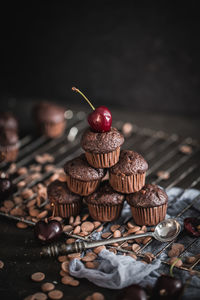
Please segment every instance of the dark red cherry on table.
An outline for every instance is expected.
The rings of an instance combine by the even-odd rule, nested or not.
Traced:
[[[198,218],[194,218],[190,217],[192,218],[185,218],[184,221],[184,227],[185,229],[191,236],[200,237],[200,219]]]
[[[181,298],[183,291],[183,286],[182,281],[174,277],[167,275],[161,275],[157,280],[153,289],[153,291],[151,299],[164,300],[176,300],[181,299]]]
[[[137,284],[134,284],[128,287],[123,289],[118,298],[120,300],[147,300],[147,295],[145,291],[141,286]]]
[[[88,122],[93,131],[101,133],[102,132],[107,132],[110,130],[112,123],[112,115],[110,111],[107,107],[103,106],[98,106],[100,107],[95,108],[83,93],[78,89],[74,87],[72,87],[72,90],[77,92],[82,95],[85,100],[86,100],[93,110],[88,116]]]
[[[36,223],[34,230],[35,237],[42,243],[44,244],[52,242],[58,239],[61,235],[63,231],[60,222],[56,221],[57,220],[52,220],[47,223],[47,222],[41,220]]]
[[[1,201],[5,200],[10,196],[13,191],[13,186],[11,181],[9,180],[11,179],[5,178],[0,178],[0,199]]]

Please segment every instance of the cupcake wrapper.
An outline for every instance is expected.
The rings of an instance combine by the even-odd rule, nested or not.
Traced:
[[[167,204],[163,204],[163,205],[156,207],[147,208],[131,207],[131,209],[133,217],[134,220],[137,225],[146,225],[151,226],[156,225],[160,222],[165,219],[166,214],[167,210]]]
[[[19,146],[17,143],[16,145],[4,147],[2,146],[0,147],[0,151],[2,151],[5,155],[5,161],[10,162],[14,161],[16,160],[18,155],[18,150]]]
[[[68,175],[67,176],[67,184],[69,189],[73,192],[82,196],[86,196],[94,192],[97,188],[100,182],[100,180],[86,181],[88,182],[75,179]]]
[[[67,217],[78,215],[80,211],[81,207],[81,202],[74,202],[76,203],[64,204],[56,204],[52,203],[51,206],[52,206],[53,216],[57,216],[65,218],[69,218]]]
[[[88,204],[89,213],[91,217],[95,220],[101,221],[104,222],[108,221],[112,221],[119,218],[123,206],[122,204],[109,206],[98,205],[92,204]]]
[[[66,127],[66,121],[61,121],[63,122],[55,123],[48,122],[44,123],[40,123],[39,126],[39,131],[46,136],[50,137],[51,138],[56,138],[62,135]]]
[[[145,181],[146,171],[145,173],[126,176],[118,176],[110,172],[110,176],[109,181],[113,189],[119,192],[129,194],[129,193],[133,193],[139,191],[145,185]]]
[[[85,152],[85,155],[87,160],[90,165],[96,168],[109,168],[116,164],[119,160],[120,152],[120,147],[117,148],[117,149],[111,152],[105,153],[99,153]]]

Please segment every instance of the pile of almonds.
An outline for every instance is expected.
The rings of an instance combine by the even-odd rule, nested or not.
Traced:
[[[18,216],[31,221],[36,222],[47,217],[51,216],[51,209],[50,205],[47,200],[47,185],[51,182],[57,179],[62,181],[66,181],[66,177],[62,168],[58,168],[52,164],[54,160],[53,156],[47,153],[42,154],[44,155],[37,155],[35,158],[35,164],[32,164],[26,167],[21,167],[17,169],[15,163],[11,164],[8,170],[8,174],[12,176],[15,183],[18,189],[14,196],[9,200],[5,200],[0,208],[0,211],[10,214],[14,216]],[[18,222],[16,227],[23,229],[28,227],[28,225],[22,222]],[[42,177],[47,172],[51,172],[48,179],[41,183]]]

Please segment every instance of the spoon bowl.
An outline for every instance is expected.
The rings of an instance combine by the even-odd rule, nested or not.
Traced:
[[[176,238],[180,232],[181,228],[180,224],[179,223],[176,219],[166,219],[159,223],[155,228],[155,230],[153,234],[153,237],[157,240],[161,242],[169,242]]]

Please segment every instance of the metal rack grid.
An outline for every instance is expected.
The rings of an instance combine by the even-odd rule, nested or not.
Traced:
[[[175,134],[170,135],[160,131],[156,131],[146,128],[142,128],[132,125],[132,130],[125,138],[124,149],[133,149],[143,155],[148,162],[150,167],[148,171],[146,181],[149,182],[162,185],[167,190],[175,186],[181,187],[185,189],[192,188],[200,188],[200,183],[199,162],[200,152],[199,142],[189,138],[184,138],[179,137]],[[66,111],[66,117],[68,120],[68,126],[65,134],[60,138],[52,140],[42,136],[36,138],[32,136],[26,136],[20,140],[20,149],[18,158],[16,162],[15,169],[25,166],[31,165],[34,161],[35,156],[47,152],[54,156],[55,160],[54,165],[58,168],[62,167],[66,161],[73,158],[81,153],[80,140],[82,134],[87,125],[85,121],[85,116],[83,112],[78,112]],[[43,172],[41,178],[32,181],[25,186],[14,193],[13,197],[20,195],[26,188],[32,188],[40,182],[43,182],[53,174],[53,170],[48,172]],[[186,211],[190,210],[195,202],[200,201],[200,196],[198,196],[176,216],[179,217],[183,216]],[[179,268],[186,271],[195,269],[196,273],[200,276],[199,264],[200,259],[198,259],[190,268],[181,267]],[[169,172],[170,176],[166,181],[156,175],[159,170],[163,170]],[[14,171],[13,178],[13,183],[17,184],[28,175],[18,175]],[[7,216],[19,221],[24,221],[25,217],[11,216],[8,212],[0,211],[0,215]],[[76,238],[88,240],[98,228],[85,237],[77,236],[72,233],[67,233],[68,236]],[[158,252],[154,251],[155,258],[165,251],[173,242],[165,244]],[[151,240],[136,252],[137,255],[142,257],[145,250],[153,240]],[[189,145],[193,151],[187,153],[180,152],[180,147],[184,145]],[[21,204],[16,204],[14,208],[19,207],[34,199],[38,195],[35,193]],[[198,238],[193,238],[181,255],[194,246]],[[127,250],[122,248],[123,242],[118,247],[114,247],[118,252],[133,253],[135,252]],[[121,121],[114,124],[118,129],[123,131],[125,123]],[[0,169],[6,171],[10,166],[5,163],[0,163]],[[48,203],[48,199],[38,208],[42,210],[44,206]],[[119,230],[123,230],[126,224],[122,224]],[[28,221],[30,225],[34,225],[34,222],[29,219]],[[169,263],[163,260],[163,263],[167,264]],[[108,239],[112,237],[111,233]]]

